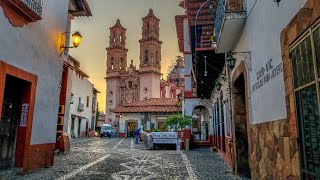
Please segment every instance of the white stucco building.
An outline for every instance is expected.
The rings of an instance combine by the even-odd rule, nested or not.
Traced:
[[[154,129],[160,130],[162,129],[162,125],[165,121],[167,117],[173,114],[181,112],[181,107],[178,106],[178,99],[174,98],[153,98],[134,103],[122,105],[115,108],[110,111],[119,114],[119,134],[121,138],[128,137],[134,137],[134,133],[136,129],[140,128],[145,131],[150,132]]]
[[[96,112],[97,104],[96,98],[94,98],[94,94],[98,91],[95,89],[93,84],[88,80],[89,76],[80,69],[80,63],[70,55],[69,62],[69,66],[72,70],[70,75],[72,83],[68,83],[71,87],[71,102],[70,106],[69,117],[70,121],[68,123],[68,134],[70,134],[72,138],[76,137],[80,137],[88,135],[86,131],[90,129],[93,131],[95,127],[94,122],[95,124],[95,116],[93,116],[93,112]]]
[[[61,47],[64,43],[65,33],[68,29],[68,10],[69,0],[51,1],[39,1],[0,1],[0,18],[0,87],[0,134],[7,134],[7,136],[0,136],[0,160],[0,170],[6,169],[14,167],[21,168],[26,172],[39,168],[52,166],[54,157],[56,138],[56,131],[58,115],[60,86],[63,67],[63,61],[68,58],[65,55],[59,56],[63,51]]]
[[[175,17],[176,21],[176,26],[180,52],[183,53],[184,62],[185,66],[184,75],[184,89],[183,98],[182,111],[183,115],[192,117],[193,121],[191,132],[194,137],[194,141],[200,141],[212,143],[213,132],[212,109],[212,102],[207,98],[201,98],[197,91],[196,78],[193,67],[194,63],[193,64],[192,45],[191,47],[192,42],[190,38],[190,24],[186,15],[178,15]],[[185,5],[181,4],[182,8]]]
[[[234,174],[254,179],[316,179],[320,177],[319,138],[318,130],[320,106],[319,76],[320,4],[319,0],[283,0],[275,1],[253,0],[204,0],[200,1],[188,0],[181,0],[180,4],[186,11],[188,18],[184,15],[176,17],[180,51],[184,51],[186,70],[185,81],[186,87],[183,109],[184,114],[190,114],[193,105],[197,102],[196,98],[206,93],[204,87],[210,90],[210,97],[206,96],[206,106],[212,119],[213,137],[213,143],[221,156],[232,169]],[[201,43],[206,42],[205,35],[209,35],[214,32],[211,42],[215,43],[214,52],[209,53],[215,57],[210,59],[210,55],[201,49]],[[214,30],[210,29],[203,24],[205,19],[207,24],[213,23]],[[207,81],[211,73],[213,82]],[[188,84],[194,85],[195,90],[191,92],[192,88]],[[208,71],[208,67],[214,67]],[[222,54],[223,59],[218,56]],[[194,95],[193,100],[190,95]]]

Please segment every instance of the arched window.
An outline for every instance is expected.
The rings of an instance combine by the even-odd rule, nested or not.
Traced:
[[[131,88],[132,88],[133,83],[131,82],[133,81],[129,81],[128,83],[128,87]]]
[[[148,50],[145,50],[144,64],[147,64],[148,62],[149,53]]]
[[[120,68],[121,70],[124,66],[123,61],[123,57],[121,57],[120,60]]]
[[[149,34],[150,30],[150,25],[151,24],[147,23],[147,36]]]
[[[158,51],[156,51],[156,64],[160,64],[160,60],[158,56]]]
[[[114,68],[114,59],[115,58],[111,57],[111,65],[110,69],[113,70]]]

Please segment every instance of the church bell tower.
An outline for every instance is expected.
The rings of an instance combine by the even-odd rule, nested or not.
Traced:
[[[160,35],[159,33],[160,27],[159,29],[160,20],[154,14],[153,10],[151,9],[146,17],[142,18],[143,22],[142,33],[142,39],[139,40],[140,46],[140,90],[140,100],[143,100],[151,98],[160,98],[160,89],[161,67],[161,47],[162,41],[158,40]]]
[[[113,113],[110,110],[114,108],[121,103],[120,98],[120,93],[118,93],[120,90],[120,83],[121,75],[126,71],[127,63],[127,55],[128,49],[126,49],[126,30],[121,24],[119,18],[113,27],[110,28],[109,45],[108,49],[106,47],[107,53],[107,60],[106,67],[107,65],[106,74],[107,91],[106,94],[106,117],[108,121],[112,124],[117,124],[119,118]]]

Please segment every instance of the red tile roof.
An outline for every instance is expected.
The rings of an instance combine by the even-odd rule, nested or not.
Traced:
[[[152,112],[170,113],[177,112],[181,112],[181,107],[178,106],[178,99],[166,98],[154,98],[150,99],[134,103],[126,105],[120,106],[118,106],[110,111],[117,113],[133,113]]]

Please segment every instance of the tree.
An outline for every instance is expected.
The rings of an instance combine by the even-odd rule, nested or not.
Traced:
[[[162,124],[162,128],[166,129],[170,127],[170,128],[174,128],[175,130],[179,129],[183,129],[184,128],[188,125],[191,125],[192,123],[192,118],[188,116],[183,116],[180,112],[179,114],[175,114],[167,117],[163,125]]]

